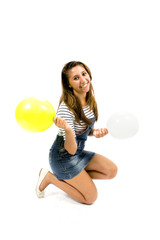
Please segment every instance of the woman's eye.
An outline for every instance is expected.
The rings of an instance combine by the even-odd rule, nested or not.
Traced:
[[[85,72],[84,71],[82,75],[84,76],[88,73]]]
[[[78,80],[78,77],[74,77],[74,80]]]

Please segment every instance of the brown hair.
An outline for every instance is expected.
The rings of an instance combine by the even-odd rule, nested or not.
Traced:
[[[89,75],[91,80],[92,80],[92,77],[90,69],[83,63],[78,61],[72,61],[68,63],[63,67],[61,75],[62,85],[62,94],[59,102],[59,106],[63,100],[67,106],[73,113],[77,122],[80,123],[80,120],[83,120],[87,125],[91,125],[92,124],[92,120],[86,118],[82,107],[80,102],[78,98],[74,95],[73,90],[73,89],[69,87],[69,85],[68,72],[74,67],[80,65],[85,68],[85,69]],[[92,84],[90,82],[90,90],[87,92],[86,97],[86,101],[90,108],[90,110],[93,110],[96,120],[98,120],[98,113],[97,104],[94,96],[94,92]]]

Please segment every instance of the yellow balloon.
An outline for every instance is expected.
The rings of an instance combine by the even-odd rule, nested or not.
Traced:
[[[18,123],[22,128],[28,131],[33,132],[40,132],[45,130],[49,128],[53,123],[53,119],[55,118],[56,114],[54,109],[51,103],[44,99],[34,98],[35,97],[31,97],[21,101],[18,105],[15,112],[15,116]]]

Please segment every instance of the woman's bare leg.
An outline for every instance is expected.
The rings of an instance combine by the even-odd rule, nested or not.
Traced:
[[[117,173],[117,167],[112,161],[105,157],[99,154],[95,154],[94,156],[85,169],[92,179],[111,179],[115,177]]]
[[[67,180],[60,180],[55,177],[55,175],[50,172],[48,172],[39,187],[39,190],[42,191],[50,184],[52,184],[59,188],[65,192],[71,197],[77,201],[81,203],[87,204],[91,204],[96,200],[97,196],[97,190],[92,180],[88,174],[84,169],[82,172],[75,177],[71,179]]]

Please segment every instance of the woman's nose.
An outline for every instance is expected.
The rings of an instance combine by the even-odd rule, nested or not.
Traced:
[[[81,83],[87,82],[86,81],[85,76],[81,76]]]

